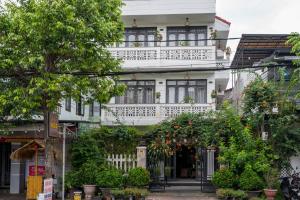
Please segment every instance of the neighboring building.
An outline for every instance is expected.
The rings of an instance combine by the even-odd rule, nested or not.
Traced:
[[[35,140],[43,141],[44,137],[44,126],[41,118],[36,117],[35,120],[29,121],[19,121],[14,124],[12,128],[9,128],[8,135],[0,135],[0,192],[21,193],[25,191],[27,176],[33,172],[34,161],[30,160],[24,161],[10,160],[10,154],[14,151],[30,141]],[[74,133],[76,133],[90,127],[100,126],[100,106],[97,102],[91,105],[85,105],[82,101],[76,102],[70,99],[66,99],[61,102],[61,106],[58,111],[59,121],[60,124],[65,123],[69,123],[69,129]],[[52,173],[57,177],[59,177],[61,173],[62,159],[61,155],[62,147],[62,140],[59,138],[56,143],[55,150],[57,156],[55,161],[56,166]],[[44,171],[45,159],[44,153],[42,151],[39,155],[39,170]],[[67,139],[67,143],[69,143],[71,139]],[[67,168],[69,163],[67,161]]]
[[[227,40],[221,40],[215,41],[209,40],[214,33],[217,38],[228,38],[230,23],[216,15],[216,0],[189,0],[185,1],[177,0],[124,0],[123,19],[126,28],[124,38],[125,42],[110,49],[112,55],[124,61],[122,65],[123,70],[127,72],[136,71],[137,73],[121,77],[121,82],[127,85],[127,90],[123,96],[112,98],[109,104],[103,106],[101,119],[102,125],[116,125],[120,122],[126,125],[143,126],[156,124],[166,119],[174,117],[184,112],[204,112],[216,108],[216,100],[210,96],[215,90],[222,96],[229,80],[229,71],[193,71],[193,69],[224,67],[229,65],[229,60],[224,58]],[[189,72],[171,72],[175,70],[192,70]],[[165,71],[161,73],[149,73],[152,71]]]
[[[233,76],[234,86],[230,94],[232,103],[238,111],[241,111],[243,104],[242,105],[243,97],[243,91],[248,84],[255,79],[256,76],[259,76],[263,78],[263,80],[268,80],[279,81],[280,79],[278,71],[280,67],[267,67],[268,64],[278,65],[282,66],[281,68],[285,67],[285,72],[284,76],[286,84],[288,85],[293,71],[292,62],[297,59],[299,61],[300,57],[295,55],[291,53],[291,46],[287,45],[288,35],[284,34],[244,34],[241,39],[237,48],[236,53],[232,62],[231,68],[249,68],[245,69],[234,70]],[[299,172],[300,161],[300,157],[291,157],[291,164],[294,169],[298,168]],[[296,101],[298,107],[300,102]],[[255,76],[254,71],[256,74]]]

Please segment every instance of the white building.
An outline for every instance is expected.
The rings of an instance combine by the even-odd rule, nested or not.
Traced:
[[[127,85],[127,90],[124,96],[112,98],[109,104],[103,106],[101,117],[102,125],[116,125],[120,122],[126,125],[142,126],[155,124],[165,119],[176,116],[184,112],[203,112],[216,108],[216,100],[210,96],[215,91],[222,96],[227,85],[229,77],[228,71],[202,71],[209,68],[224,67],[229,66],[229,60],[224,58],[227,40],[209,40],[213,37],[226,39],[229,33],[230,23],[216,15],[216,0],[124,0],[123,14],[122,18],[125,25],[124,43],[111,48],[112,55],[123,60],[122,68],[126,72],[132,72],[131,74],[121,76],[121,82]]]

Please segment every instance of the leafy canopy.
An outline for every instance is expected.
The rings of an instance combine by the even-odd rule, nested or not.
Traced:
[[[94,100],[105,102],[109,100],[111,96],[120,93],[124,88],[115,86],[116,77],[102,76],[120,70],[118,60],[114,60],[106,48],[119,41],[123,34],[123,27],[121,19],[121,0],[21,0],[7,2],[4,7],[0,9],[0,73],[2,77],[0,81],[0,116],[7,115],[12,115],[20,117],[30,117],[33,113],[48,110],[53,112],[59,104],[59,100],[67,96],[79,99],[80,95],[88,97],[87,101]]]

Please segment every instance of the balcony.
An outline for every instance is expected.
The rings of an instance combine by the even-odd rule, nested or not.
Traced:
[[[141,68],[146,67],[161,67],[170,65],[174,66],[187,65],[192,65],[203,64],[207,63],[208,64],[203,66],[208,67],[216,67],[215,58],[216,60],[216,50],[215,46],[189,46],[169,47],[163,46],[165,47],[132,47],[110,48],[109,51],[111,52],[112,56],[123,61],[123,69],[140,67]]]
[[[118,121],[126,125],[151,125],[156,124],[166,119],[173,118],[183,113],[200,113],[215,109],[212,104],[124,104],[108,104],[104,106],[102,114],[102,121],[101,119],[103,125],[112,125],[117,124]]]

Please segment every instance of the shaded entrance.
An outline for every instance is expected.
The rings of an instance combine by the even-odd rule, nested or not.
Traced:
[[[176,155],[174,157],[176,156],[176,177],[179,178],[196,178],[196,148],[183,145],[176,151]]]
[[[11,144],[9,143],[0,143],[0,180],[0,188],[9,188],[10,184],[10,176],[11,162],[9,157],[11,153]]]

